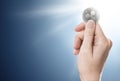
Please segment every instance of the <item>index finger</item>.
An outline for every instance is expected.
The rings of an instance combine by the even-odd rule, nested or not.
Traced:
[[[81,30],[85,29],[85,23],[83,22],[81,23],[75,27],[75,31],[78,32],[83,31]]]

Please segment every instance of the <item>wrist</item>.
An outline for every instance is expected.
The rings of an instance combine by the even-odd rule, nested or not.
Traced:
[[[101,81],[101,75],[99,74],[83,74],[85,75],[80,75],[80,77],[81,81]]]

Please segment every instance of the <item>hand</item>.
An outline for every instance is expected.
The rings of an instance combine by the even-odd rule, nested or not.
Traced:
[[[82,23],[75,28],[75,31],[78,32],[78,33],[75,38],[74,47],[74,54],[77,55],[78,55],[78,68],[80,75],[81,81],[100,81],[102,73],[103,67],[107,58],[110,49],[112,45],[111,39],[110,41],[104,34],[99,24],[97,22],[95,25],[94,21],[90,20],[86,23]]]

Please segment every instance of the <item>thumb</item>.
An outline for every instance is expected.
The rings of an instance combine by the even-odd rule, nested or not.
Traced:
[[[84,34],[84,38],[82,46],[84,50],[85,48],[86,50],[92,52],[93,43],[95,34],[95,22],[93,20],[89,20],[86,25],[86,26]]]

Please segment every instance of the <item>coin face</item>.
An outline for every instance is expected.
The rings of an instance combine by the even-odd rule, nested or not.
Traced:
[[[99,18],[98,12],[93,8],[88,8],[84,10],[83,15],[83,19],[86,23],[88,20],[94,20],[92,21],[98,22]]]

